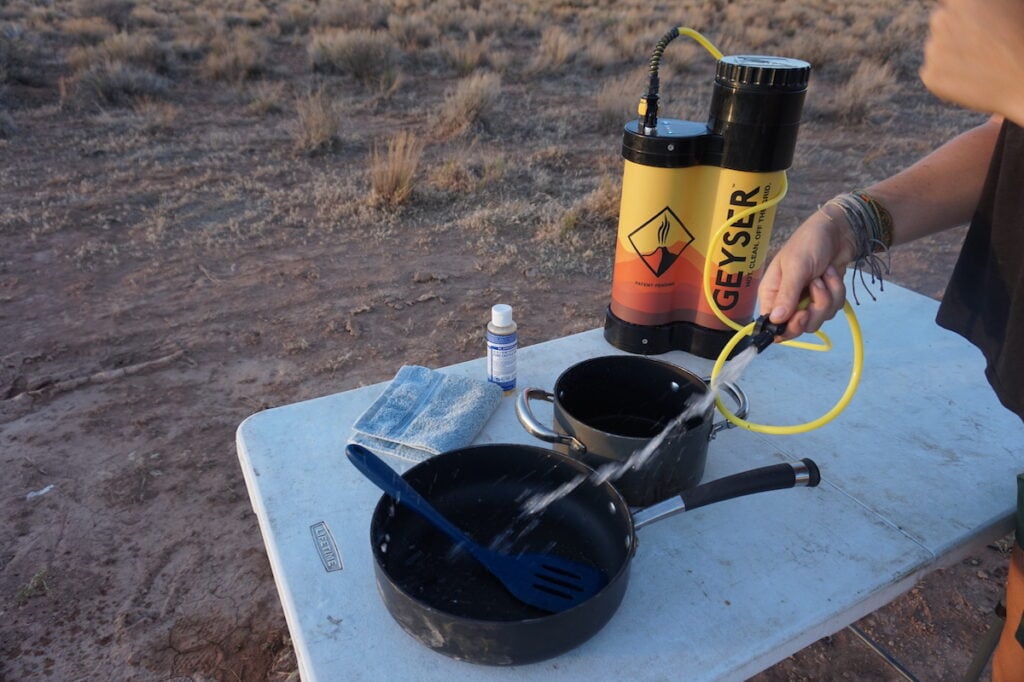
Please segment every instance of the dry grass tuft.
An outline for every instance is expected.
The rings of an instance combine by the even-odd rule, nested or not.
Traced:
[[[66,19],[59,27],[62,33],[73,38],[80,43],[93,44],[98,43],[110,37],[116,33],[116,27],[106,19],[94,16],[92,17]]]
[[[74,0],[72,7],[74,15],[78,17],[100,17],[121,29],[127,29],[130,23],[132,12],[135,7],[135,0]]]
[[[339,140],[338,135],[341,123],[337,105],[321,88],[309,96],[296,102],[297,120],[293,136],[294,146],[300,151],[310,154],[325,152],[333,148]]]
[[[308,47],[308,52],[311,64],[315,71],[351,75],[364,84],[370,86],[385,86],[395,80],[397,54],[391,38],[387,32],[382,31],[333,29],[313,36]]]
[[[313,24],[315,13],[315,9],[308,3],[301,0],[292,0],[280,6],[277,17],[277,23],[282,33],[302,34],[307,32]]]
[[[595,189],[577,200],[555,221],[542,228],[537,235],[537,239],[543,241],[562,240],[574,233],[578,235],[584,232],[588,234],[604,233],[615,234],[618,220],[621,197],[621,181],[609,175],[604,175]]]
[[[386,3],[367,2],[363,0],[325,0],[320,3],[315,15],[316,26],[349,29],[378,29],[386,27],[390,11]]]
[[[171,86],[169,80],[153,72],[120,62],[104,62],[91,66],[76,77],[71,86],[69,97],[74,103],[83,105],[98,104],[106,104],[118,106],[127,106],[133,104],[136,99],[142,97],[164,97]]]
[[[388,31],[403,49],[412,50],[430,47],[439,39],[440,32],[436,26],[427,19],[423,13],[415,13],[406,16],[394,15],[389,15],[387,21]]]
[[[559,267],[566,271],[579,271],[584,273],[603,274],[610,264],[609,254],[614,253],[621,192],[621,180],[605,174],[595,189],[579,199],[558,216],[552,216],[543,222],[534,239],[536,248],[542,253],[550,253],[552,261],[559,263]],[[566,263],[560,255],[568,252],[575,254],[572,263]]]
[[[490,49],[490,39],[479,40],[474,32],[470,32],[465,40],[457,39],[445,40],[442,48],[445,58],[454,68],[459,75],[467,75],[487,63],[487,56]]]
[[[405,202],[412,194],[415,173],[423,151],[423,141],[410,131],[405,130],[388,139],[386,154],[376,144],[372,150],[370,174],[371,186],[371,201],[373,205],[395,208]]]
[[[226,35],[219,35],[211,42],[210,49],[203,61],[201,71],[204,76],[212,80],[236,82],[240,82],[263,71],[267,52],[266,41],[253,31],[243,29],[234,31]]]
[[[183,111],[181,107],[168,102],[160,101],[143,97],[134,104],[133,109],[142,125],[142,129],[148,133],[167,132],[173,130]]]
[[[286,93],[286,83],[276,82],[258,81],[249,91],[249,103],[247,107],[250,112],[257,115],[263,115],[280,113],[284,111],[284,101]]]
[[[169,73],[172,61],[172,55],[169,49],[154,36],[140,33],[121,32],[110,36],[97,45],[85,47],[77,47],[69,51],[67,61],[74,71],[83,71],[95,68],[101,64],[122,63],[136,69],[148,69],[161,74]]]
[[[443,192],[454,194],[466,194],[482,190],[501,180],[505,175],[508,168],[508,162],[503,154],[473,154],[471,147],[431,170],[429,181],[430,186]]]
[[[646,81],[645,74],[639,70],[629,75],[606,81],[595,96],[595,110],[598,124],[602,129],[614,130],[620,128],[629,120],[637,116],[637,106],[640,98],[645,90]]]
[[[497,74],[489,72],[480,72],[467,77],[459,81],[454,90],[450,91],[445,99],[438,117],[438,127],[443,136],[462,133],[476,125],[486,126],[496,104],[501,91],[501,79]]]
[[[150,28],[168,28],[173,25],[174,21],[172,16],[147,5],[135,6],[132,10],[130,16],[132,25]]]
[[[846,123],[860,123],[865,121],[872,112],[889,101],[894,91],[895,76],[891,66],[871,61],[863,61],[847,81],[836,90],[832,106],[832,112],[837,118]]]
[[[581,48],[579,41],[571,34],[556,25],[545,29],[542,35],[540,44],[528,69],[531,74],[537,75],[555,72],[569,62]]]
[[[226,27],[233,28],[245,27],[254,28],[264,27],[270,23],[271,17],[270,11],[265,7],[257,5],[258,6],[248,6],[228,11],[222,15],[222,22]],[[273,32],[273,26],[267,30]]]
[[[583,61],[595,70],[600,71],[612,68],[622,63],[618,49],[602,40],[586,43],[582,57]]]

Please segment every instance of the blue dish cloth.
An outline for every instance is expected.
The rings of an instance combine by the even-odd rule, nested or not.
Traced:
[[[417,462],[425,460],[434,455],[469,445],[499,405],[503,394],[499,386],[490,382],[449,375],[420,366],[403,366],[378,399],[356,420],[349,442],[360,444],[377,454],[386,454]]]

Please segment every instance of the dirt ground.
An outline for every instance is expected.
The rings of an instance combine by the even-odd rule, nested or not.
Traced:
[[[499,114],[459,138],[433,138],[431,111],[455,76],[424,69],[386,98],[343,95],[356,87],[340,76],[322,84],[350,99],[335,147],[316,156],[295,151],[292,110],[256,113],[247,89],[179,78],[173,85],[174,114],[156,121],[146,108],[61,106],[59,79],[65,71],[57,64],[35,82],[10,82],[4,87],[5,131],[0,139],[0,432],[0,677],[6,680],[285,680],[297,678],[294,653],[235,453],[234,428],[255,411],[390,379],[403,363],[439,367],[481,356],[483,325],[492,302],[513,304],[523,346],[599,326],[608,297],[614,228],[606,219],[570,232],[552,228],[578,200],[620,171],[618,131],[575,116],[595,88],[578,65],[566,78],[505,77]],[[811,106],[773,240],[776,246],[819,201],[904,165],[938,142],[982,119],[941,106],[918,89],[901,94],[862,120],[841,126]],[[857,625],[920,680],[955,680],[966,670],[1002,588],[1009,546],[1005,537],[940,571]],[[847,628],[755,677],[759,680],[899,680],[901,675]],[[367,158],[373,143],[400,126],[423,132],[428,144],[412,199],[395,210],[367,203]],[[942,293],[962,229],[895,252],[892,280],[934,298]],[[309,73],[298,47],[283,38],[274,43],[267,78],[297,94],[307,90]]]

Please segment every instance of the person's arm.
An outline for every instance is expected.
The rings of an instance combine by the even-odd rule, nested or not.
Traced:
[[[955,138],[905,170],[865,190],[887,208],[893,219],[893,243],[899,244],[968,222],[978,202],[1001,123],[997,116],[987,122]],[[846,218],[838,207],[827,203],[800,226],[768,265],[759,289],[760,311],[776,323],[787,322],[784,339],[815,331],[842,308],[846,296],[841,272],[857,255],[858,246]],[[806,310],[795,310],[801,299],[808,296],[812,299]]]
[[[893,220],[893,245],[904,244],[921,237],[968,223],[978,203],[1002,122],[1001,117],[992,117],[989,121],[960,135],[908,168],[887,179],[866,188],[865,192],[880,201],[889,211]]]
[[[994,116],[987,123],[961,135],[902,172],[867,189],[867,193],[886,208],[893,218],[893,242],[899,244],[969,221],[977,204],[1003,117],[1024,127],[1024,3],[1020,0],[942,0],[931,15],[921,78],[927,88],[942,99]],[[840,310],[846,298],[841,272],[861,250],[840,207],[828,204],[805,221],[768,266],[759,289],[760,309],[776,323],[788,322],[784,339],[817,329]],[[796,311],[799,301],[808,294],[811,302],[806,310]]]

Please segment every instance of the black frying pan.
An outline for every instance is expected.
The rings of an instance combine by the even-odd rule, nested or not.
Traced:
[[[522,514],[524,501],[536,492],[545,492],[594,472],[579,461],[549,450],[525,445],[484,445],[446,452],[413,467],[402,476],[446,517],[479,542],[507,552],[548,552],[598,567],[609,579],[603,590],[574,608],[552,614],[517,601],[490,573],[465,552],[455,549],[450,539],[410,509],[383,495],[374,512],[370,532],[378,589],[389,612],[407,632],[428,647],[454,658],[489,665],[525,664],[556,656],[577,646],[598,632],[617,610],[628,585],[629,565],[636,548],[635,528],[688,509],[739,496],[800,485],[816,486],[820,479],[816,464],[806,458],[801,465],[779,464],[748,471],[692,488],[678,496],[633,514],[611,483],[583,483],[536,515]]]

